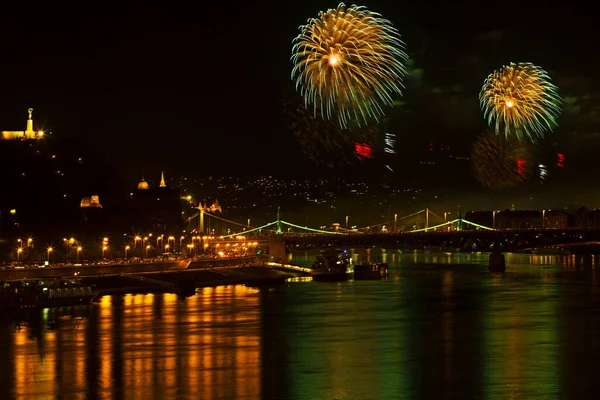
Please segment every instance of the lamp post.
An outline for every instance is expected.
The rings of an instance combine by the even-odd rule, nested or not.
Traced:
[[[129,244],[128,246],[127,244],[125,247],[125,260],[127,260],[127,253],[130,248]]]
[[[149,250],[151,246],[149,245],[147,245],[146,248],[146,258],[148,258],[148,250]]]
[[[184,238],[184,236],[180,236],[179,245],[180,252],[182,252],[182,242]]]
[[[495,209],[493,212],[493,221],[492,228],[495,229],[496,229],[496,215],[497,211]]]
[[[104,245],[102,247],[102,259],[106,258],[105,257],[105,253],[108,249],[108,246]]]
[[[23,251],[23,249],[24,248],[20,247],[18,248],[17,249],[17,262],[18,264],[20,260],[20,256]]]
[[[394,233],[397,233],[397,218],[398,214],[396,212],[394,215]]]
[[[167,244],[164,246],[164,249],[163,254],[167,252],[169,252],[170,246],[171,245]]]
[[[137,247],[137,242],[141,240],[141,237],[139,236],[135,236],[134,239],[134,247]]]
[[[47,253],[48,263],[50,262],[50,254],[52,253],[53,249],[50,245],[47,249]]]
[[[546,209],[542,210],[542,217],[541,226],[543,230],[545,227],[545,213]]]
[[[28,238],[27,241],[27,246],[30,247],[32,246],[33,239],[32,238]]]
[[[78,246],[76,250],[76,261],[78,264],[79,260],[79,255],[82,251],[84,249],[80,246]]]

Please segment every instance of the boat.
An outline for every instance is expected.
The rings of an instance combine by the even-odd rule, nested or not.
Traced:
[[[89,304],[99,294],[94,285],[84,285],[81,280],[77,279],[43,278],[38,279],[32,279],[0,282],[0,310],[18,309],[23,308],[70,306],[84,304]]]
[[[389,270],[388,263],[365,263],[361,264],[354,265],[354,280],[380,279],[385,278],[389,276]]]
[[[311,275],[314,279],[324,279],[338,280],[347,278],[348,274],[352,272],[352,259],[346,252],[335,249],[328,249],[322,251],[317,257],[312,266]]]

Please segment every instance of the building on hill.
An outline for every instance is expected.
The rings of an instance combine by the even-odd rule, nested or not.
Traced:
[[[222,213],[222,208],[219,203],[217,199],[215,199],[215,200],[211,206],[207,206],[206,202],[201,204],[198,208],[204,212],[213,213]]]
[[[134,230],[138,232],[145,232],[174,234],[180,232],[182,224],[182,211],[180,195],[180,190],[175,188],[171,188],[165,183],[164,174],[162,172],[159,187],[151,187],[143,178],[138,184],[137,189],[133,195],[135,213]]]
[[[80,207],[85,208],[89,207],[92,208],[102,208],[98,195],[91,195],[93,196],[85,197],[83,198],[80,203]]]
[[[27,121],[26,130],[24,131],[2,131],[2,140],[33,139],[42,139],[44,135],[44,131],[34,131],[33,126],[33,122],[32,115],[33,109],[29,107],[28,114],[29,112],[29,117]]]

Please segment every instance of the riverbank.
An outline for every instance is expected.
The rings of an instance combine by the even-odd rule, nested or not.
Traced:
[[[218,258],[196,259],[187,259],[159,262],[128,263],[77,265],[76,264],[62,265],[52,265],[44,267],[31,267],[25,266],[21,267],[0,269],[0,281],[19,280],[51,277],[56,278],[78,277],[125,273],[130,274],[140,274],[152,272],[171,271],[176,271],[192,269],[201,269],[223,267],[232,267],[247,264],[255,264],[255,257],[239,257],[226,259]]]
[[[294,271],[284,271],[268,267],[258,266],[224,267],[208,269],[195,269],[168,271],[153,272],[138,274],[128,274],[124,273],[112,275],[86,276],[81,278],[83,285],[93,285],[100,295],[121,293],[171,292],[185,295],[193,294],[196,288],[243,284],[249,286],[260,286],[285,282],[286,279],[302,276],[302,273]]]

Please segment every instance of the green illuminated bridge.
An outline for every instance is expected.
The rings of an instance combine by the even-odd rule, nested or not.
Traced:
[[[398,233],[397,229],[398,223],[411,218],[418,219],[422,214],[425,218],[424,227],[410,230],[403,230],[403,234],[410,233],[429,232],[452,231],[461,231],[465,229],[490,230],[494,230],[493,228],[478,224],[464,219],[460,216],[456,219],[450,221],[446,221],[430,226],[430,220],[434,219],[443,220],[429,209],[424,209],[408,215],[394,218],[394,220],[384,222],[360,228],[350,229],[340,227],[330,230],[318,229],[289,222],[281,219],[279,209],[277,215],[276,220],[257,227],[253,227],[241,224],[237,222],[229,220],[207,212],[200,212],[193,215],[186,220],[187,224],[191,223],[194,219],[199,218],[198,232],[205,232],[203,219],[207,217],[216,219],[226,223],[234,227],[233,231],[225,235],[218,235],[222,238],[228,238],[243,235],[261,236],[280,235],[288,236],[323,235],[358,235],[388,233]]]
[[[279,211],[274,221],[255,227],[246,225],[204,212],[202,217],[214,218],[231,226],[229,233],[217,237],[224,240],[232,240],[244,237],[261,243],[272,242],[276,239],[284,244],[289,251],[333,246],[340,247],[364,247],[371,246],[395,248],[435,248],[450,251],[458,250],[465,251],[488,251],[494,246],[506,251],[517,251],[542,247],[563,246],[597,246],[600,250],[600,230],[587,228],[545,229],[541,228],[501,230],[475,223],[461,217],[447,221],[426,209],[401,217],[396,216],[393,220],[365,227],[350,230],[339,226],[331,230],[319,229],[301,225],[281,219]],[[399,232],[395,229],[403,221],[413,222],[412,218],[419,221],[425,226]],[[188,224],[199,217],[199,213],[188,218]],[[196,232],[204,232],[199,226]],[[441,222],[435,224],[429,223],[436,220]]]

